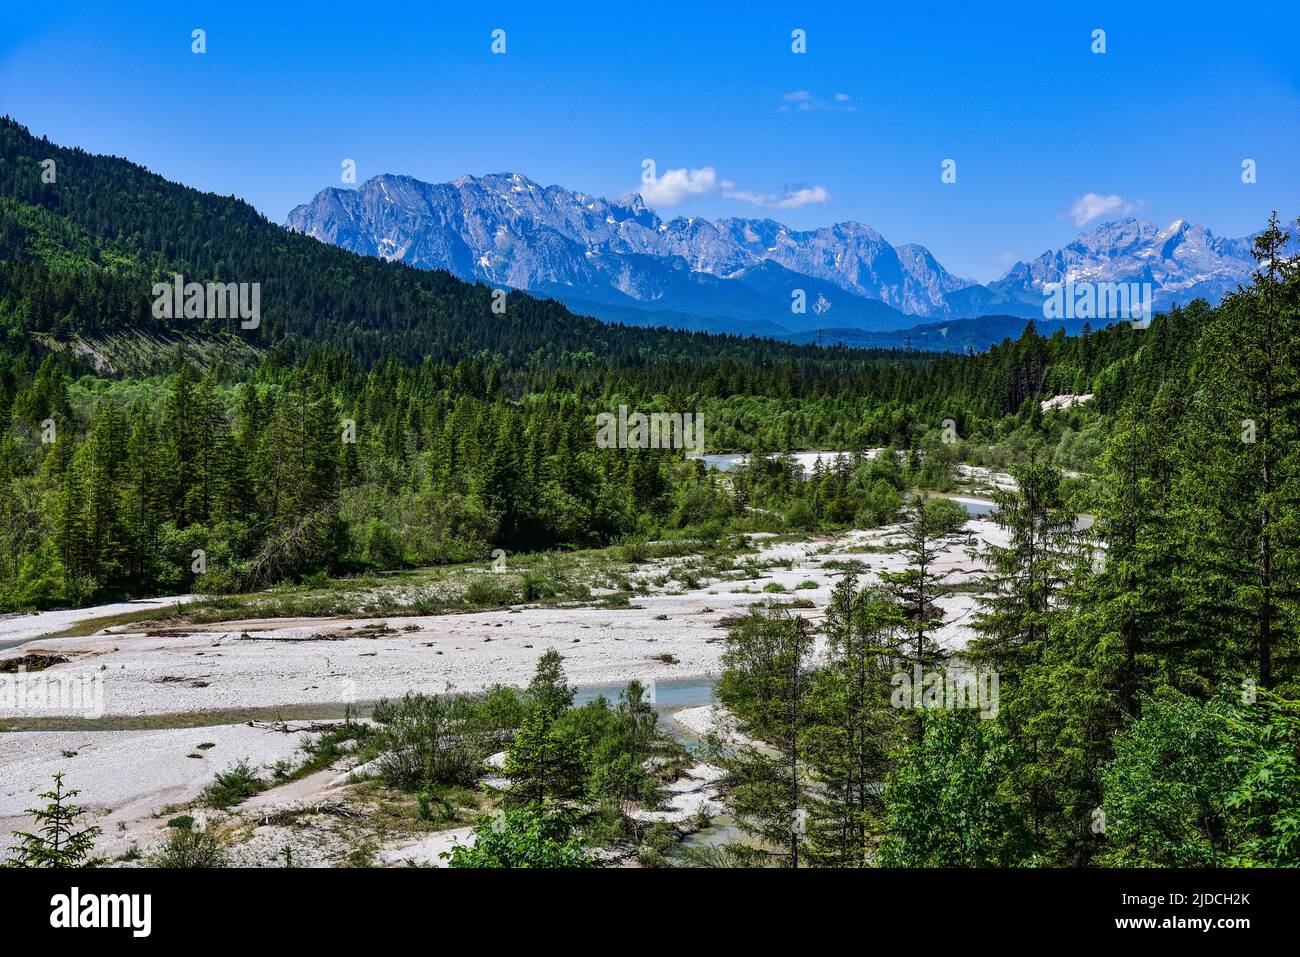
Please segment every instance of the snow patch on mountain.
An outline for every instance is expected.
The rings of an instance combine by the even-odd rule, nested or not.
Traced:
[[[1014,264],[1002,278],[986,285],[950,274],[923,245],[894,245],[865,223],[846,222],[800,231],[770,219],[677,217],[664,221],[635,193],[613,200],[536,183],[516,172],[462,177],[437,185],[398,175],[380,174],[353,190],[327,188],[288,215],[289,228],[351,250],[428,269],[444,269],[460,277],[555,295],[603,317],[625,321],[645,310],[663,310],[743,326],[805,331],[822,327],[821,313],[792,311],[791,303],[801,289],[809,306],[820,299],[835,304],[836,323],[845,327],[876,330],[906,327],[920,318],[945,320],[995,314],[1041,318],[1045,292],[1064,283],[1151,283],[1156,310],[1201,297],[1214,301],[1249,279],[1253,236],[1227,240],[1180,218],[1162,228],[1134,217],[1099,225],[1060,249]]]

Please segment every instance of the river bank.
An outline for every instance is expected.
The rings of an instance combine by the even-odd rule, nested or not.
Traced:
[[[158,834],[158,809],[192,800],[221,770],[242,759],[261,769],[301,759],[301,735],[292,723],[275,727],[268,719],[338,718],[346,708],[410,692],[476,691],[495,683],[525,685],[544,651],[557,649],[580,696],[612,695],[633,678],[649,686],[663,715],[708,704],[712,676],[718,673],[726,628],[757,602],[792,604],[816,625],[847,562],[861,563],[869,576],[902,568],[900,526],[889,527],[794,541],[755,536],[756,554],[746,571],[686,583],[664,574],[685,574],[667,562],[647,562],[636,574],[648,587],[625,607],[610,607],[597,601],[560,607],[521,606],[474,613],[356,619],[260,619],[171,627],[125,622],[86,636],[40,638],[0,653],[0,659],[38,653],[68,659],[24,678],[29,681],[98,681],[103,687],[102,714],[89,716],[53,701],[1,708],[0,763],[0,838],[31,822],[27,812],[56,771],[81,792],[77,800],[105,825],[104,846],[114,853]],[[974,518],[944,542],[938,565],[956,586],[971,582],[983,572],[970,550],[983,542],[1002,541],[1002,530],[985,518]],[[974,595],[961,590],[942,600],[947,622],[936,637],[953,652],[966,646]],[[37,616],[26,616],[41,635],[55,629]]]

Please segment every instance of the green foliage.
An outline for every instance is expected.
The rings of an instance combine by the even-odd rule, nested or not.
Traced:
[[[554,649],[548,649],[539,659],[534,675],[529,684],[527,694],[532,707],[548,719],[558,718],[572,705],[575,689],[567,685],[563,669],[563,657]]]
[[[240,760],[223,771],[217,774],[215,780],[205,788],[200,798],[201,803],[216,809],[228,808],[267,788],[267,783],[246,760]]]
[[[485,696],[464,694],[432,696],[410,693],[396,701],[382,700],[376,704],[373,717],[376,727],[369,746],[380,751],[380,776],[389,786],[416,791],[430,783],[472,785],[481,773],[485,759],[496,751],[510,729],[501,725],[514,719],[506,694],[497,688]]]
[[[904,542],[900,552],[907,560],[906,566],[898,572],[882,572],[879,577],[897,604],[907,623],[907,636],[901,639],[895,651],[900,667],[908,672],[919,666],[922,672],[932,671],[944,658],[932,634],[944,622],[944,614],[937,601],[944,596],[947,573],[934,571],[939,554],[938,540],[951,526],[953,518],[948,500],[919,497],[912,500],[905,511]],[[918,728],[923,715],[917,710]],[[966,516],[961,508],[963,523]]]
[[[1220,866],[1227,862],[1230,844],[1224,804],[1230,784],[1231,771],[1222,758],[1228,750],[1228,723],[1224,701],[1204,705],[1186,697],[1169,695],[1147,701],[1142,718],[1116,739],[1115,756],[1104,773],[1105,860],[1112,865],[1193,867]]]
[[[585,796],[589,766],[586,739],[571,722],[562,722],[539,707],[528,716],[506,752],[505,772],[511,781],[510,796],[519,805],[543,805],[548,802],[566,802]]]
[[[905,622],[903,610],[879,588],[859,588],[858,568],[851,568],[836,584],[821,628],[827,647],[824,665],[814,671],[806,701],[809,718],[803,736],[803,757],[818,788],[810,792],[807,817],[808,859],[819,865],[847,867],[865,867],[883,814],[880,786],[891,765],[891,755],[903,741],[898,712],[891,706],[891,666]]]
[[[561,657],[552,650],[541,657],[526,696],[527,713],[506,752],[505,773],[512,783],[506,799],[515,807],[559,805],[580,806],[592,801],[609,811],[621,827],[624,813],[634,805],[655,806],[659,797],[658,779],[648,768],[656,757],[671,765],[677,749],[667,745],[656,730],[656,714],[643,686],[634,680],[624,689],[614,707],[602,696],[579,707],[572,707],[573,691],[566,683]]]
[[[716,691],[719,699],[738,716],[741,733],[771,746],[742,743],[727,746],[719,758],[726,773],[728,801],[740,828],[760,842],[765,851],[757,856],[798,867],[805,817],[806,774],[800,766],[802,736],[809,722],[808,696],[811,676],[804,666],[812,650],[812,637],[806,621],[781,608],[765,612],[753,607],[745,620],[729,631],[722,657],[724,672]]]
[[[972,713],[936,711],[926,717],[923,741],[907,746],[885,784],[886,836],[879,849],[879,864],[894,867],[970,867],[1011,866],[1024,862],[1023,828],[1010,793],[1008,772],[1018,757],[999,726]]]
[[[618,705],[612,709],[603,707],[590,709],[603,719],[588,732],[591,773],[587,792],[597,800],[609,801],[626,810],[630,804],[653,806],[659,801],[659,783],[647,766],[655,756],[667,758],[656,730],[657,716],[643,684],[632,680],[620,695]]]
[[[1300,774],[1296,762],[1300,749],[1300,704],[1263,693],[1256,701],[1242,701],[1242,694],[1227,691],[1203,703],[1173,691],[1145,701],[1142,716],[1116,738],[1115,755],[1104,771],[1105,852],[1102,861],[1110,865],[1151,867],[1286,866],[1300,865]]]
[[[148,859],[149,866],[160,868],[178,868],[185,869],[218,868],[227,866],[228,860],[226,842],[211,824],[200,828],[191,821],[185,826],[170,827],[160,846]]]
[[[458,844],[449,852],[443,852],[442,856],[452,868],[592,868],[600,865],[585,853],[581,842],[562,816],[532,806],[499,812],[496,816],[484,818],[474,833],[473,845]]]
[[[63,868],[88,866],[94,863],[92,859],[95,838],[101,833],[101,829],[94,825],[81,827],[78,822],[84,812],[82,808],[69,802],[81,792],[75,789],[63,789],[63,773],[55,773],[53,789],[38,795],[49,802],[44,808],[27,810],[33,815],[35,828],[33,832],[14,831],[17,843],[10,847],[6,866],[20,868]]]
[[[921,499],[926,521],[934,537],[940,537],[958,532],[970,519],[970,515],[961,504],[950,499],[936,496]]]

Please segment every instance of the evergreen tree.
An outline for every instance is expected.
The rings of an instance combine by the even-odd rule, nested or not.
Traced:
[[[806,858],[816,865],[866,867],[873,837],[881,824],[882,804],[880,790],[888,769],[890,753],[901,743],[899,715],[890,704],[890,671],[900,633],[905,627],[903,612],[881,589],[859,589],[858,568],[850,568],[835,585],[821,628],[826,648],[824,665],[814,671],[807,697],[807,723],[803,751],[816,787],[809,792]]]
[[[917,495],[909,504],[905,512],[904,541],[900,553],[907,561],[906,568],[897,572],[881,572],[880,577],[907,620],[907,635],[896,650],[899,667],[910,672],[928,673],[937,668],[944,658],[944,653],[933,637],[933,632],[943,624],[944,615],[936,600],[944,594],[944,583],[949,573],[935,571],[941,533],[940,518],[927,497]],[[923,731],[924,710],[917,708],[916,715],[918,741]]]
[[[91,858],[95,839],[100,833],[100,828],[94,825],[81,827],[78,822],[84,812],[81,807],[68,803],[81,792],[75,789],[63,789],[63,773],[54,773],[54,788],[38,796],[49,801],[46,807],[27,811],[34,816],[36,827],[35,832],[14,832],[19,842],[9,848],[10,858],[5,864],[10,867],[29,868],[63,868],[88,866],[93,863]]]
[[[745,742],[727,746],[722,761],[728,777],[730,802],[739,827],[773,850],[759,852],[758,857],[783,859],[789,867],[797,867],[808,818],[804,800],[807,788],[801,763],[800,742],[808,721],[807,703],[810,674],[804,667],[813,643],[805,620],[782,609],[766,615],[755,609],[746,620],[729,632],[722,658],[724,674],[719,686],[719,698],[738,715],[741,733],[769,744],[770,748]]]
[[[1058,686],[1057,655],[1066,646],[1065,627],[1069,619],[1064,591],[1086,568],[1074,514],[1064,505],[1060,471],[1039,461],[1035,454],[1025,466],[1011,469],[1017,489],[996,493],[995,521],[1007,533],[1008,545],[987,544],[981,554],[991,569],[974,623],[976,634],[966,652],[975,668],[999,675],[999,718],[1023,759],[1013,767],[1017,793],[1025,801],[1025,813],[1037,847],[1047,846],[1058,840],[1062,828],[1073,834],[1073,824],[1059,821],[1063,810],[1053,786],[1054,753],[1060,742],[1053,732],[1053,700],[1047,689]]]
[[[1250,677],[1266,688],[1296,676],[1300,555],[1300,376],[1300,358],[1294,346],[1300,339],[1300,279],[1295,262],[1283,253],[1289,237],[1274,217],[1254,245],[1258,264],[1253,289],[1228,296],[1210,319],[1199,346],[1198,388],[1179,441],[1180,473],[1177,481],[1178,521],[1186,533],[1180,586],[1189,597],[1184,620],[1197,645],[1219,649],[1213,657],[1224,666],[1208,679]]]

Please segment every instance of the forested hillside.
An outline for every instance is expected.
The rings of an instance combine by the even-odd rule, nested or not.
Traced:
[[[39,140],[10,118],[0,118],[0,248],[5,296],[15,302],[6,317],[7,328],[60,335],[89,334],[156,325],[150,311],[152,284],[180,273],[188,280],[261,283],[263,322],[246,335],[265,346],[286,342],[298,349],[327,343],[366,363],[379,359],[455,359],[485,351],[512,365],[524,365],[539,351],[548,356],[593,354],[633,364],[650,356],[712,357],[733,352],[748,362],[810,353],[761,341],[609,326],[571,314],[557,303],[512,295],[504,312],[494,313],[490,287],[466,284],[443,272],[426,272],[342,251],[274,225],[246,203],[174,184],[124,159],[94,155]],[[208,332],[245,332],[211,320],[198,320],[187,325]],[[53,160],[54,182],[43,182],[45,160]]]

